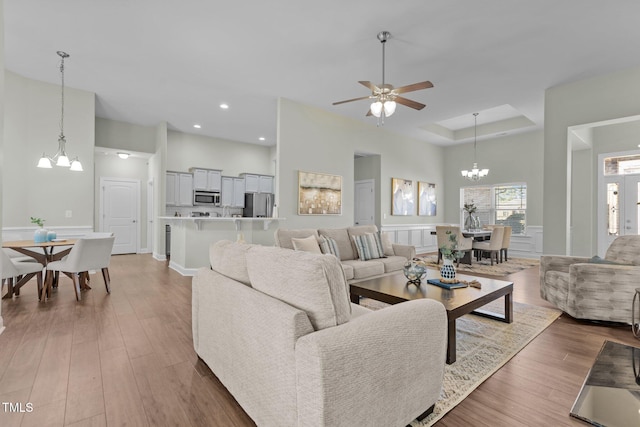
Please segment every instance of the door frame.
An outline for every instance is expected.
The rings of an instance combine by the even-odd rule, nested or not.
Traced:
[[[607,213],[605,208],[606,196],[606,185],[608,181],[604,175],[604,159],[608,157],[620,157],[640,154],[640,150],[630,150],[628,151],[604,153],[598,154],[597,175],[597,222],[596,226],[597,252],[599,256],[604,257],[609,246],[606,233],[606,227]],[[625,183],[625,177],[630,176],[637,176],[637,174],[630,175],[616,175],[621,182],[621,186],[619,190],[622,195],[624,203]],[[623,235],[623,216],[620,219],[620,235]],[[620,210],[624,212],[625,208]]]
[[[136,198],[136,231],[137,235],[136,242],[136,254],[140,254],[140,213],[141,209],[140,190],[140,180],[114,177],[100,177],[100,185],[99,222],[99,230],[106,233],[104,219],[104,208],[105,186],[105,181],[111,181],[123,183],[131,183],[135,184],[137,197]]]

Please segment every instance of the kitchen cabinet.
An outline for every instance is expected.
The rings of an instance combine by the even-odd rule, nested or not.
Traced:
[[[250,193],[274,193],[273,184],[273,176],[266,175],[250,174],[243,174],[240,176],[245,178],[245,192]]]
[[[193,206],[193,175],[189,173],[171,172],[166,172],[166,205],[177,206]]]
[[[190,170],[193,174],[193,190],[205,191],[220,192],[221,190],[221,170],[216,170],[197,168],[191,168]]]
[[[229,177],[223,176],[221,179],[221,184],[222,188],[221,193],[221,202],[222,206],[227,206],[239,208],[244,208],[245,178],[235,177]]]

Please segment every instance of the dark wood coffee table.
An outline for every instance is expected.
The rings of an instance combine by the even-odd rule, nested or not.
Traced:
[[[471,287],[448,290],[431,284],[427,284],[427,279],[439,279],[439,270],[428,270],[427,275],[419,287],[412,284],[407,284],[407,280],[402,272],[369,280],[358,282],[350,285],[351,302],[358,304],[360,297],[365,297],[391,304],[395,304],[411,300],[426,298],[437,300],[445,306],[448,320],[448,331],[447,364],[456,362],[456,320],[463,315],[471,313],[509,323],[513,322],[513,282],[498,280],[494,279],[457,274],[457,278],[466,281],[478,280],[482,285],[481,289]],[[504,315],[494,313],[479,309],[488,303],[504,296]]]

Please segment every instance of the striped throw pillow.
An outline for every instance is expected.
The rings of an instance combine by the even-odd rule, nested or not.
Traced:
[[[353,236],[354,243],[355,243],[359,258],[364,261],[372,259],[384,258],[384,253],[378,233],[367,233],[362,235]]]
[[[323,236],[320,236],[320,249],[323,254],[331,254],[335,256],[340,260],[340,255],[337,243],[335,239]]]

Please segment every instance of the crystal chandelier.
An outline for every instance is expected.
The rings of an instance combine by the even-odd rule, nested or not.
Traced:
[[[477,117],[479,113],[473,113],[474,119],[474,159],[473,168],[470,170],[462,170],[461,173],[463,177],[471,181],[477,181],[483,178],[488,175],[490,169],[479,169],[477,165]]]
[[[61,109],[60,130],[60,134],[58,138],[58,150],[53,157],[48,157],[44,152],[38,163],[37,167],[42,168],[52,168],[52,162],[57,166],[69,168],[72,171],[83,171],[82,165],[77,157],[70,161],[66,151],[66,140],[64,134],[64,60],[70,55],[62,51],[58,51],[57,53],[61,58],[60,70],[61,74]]]

